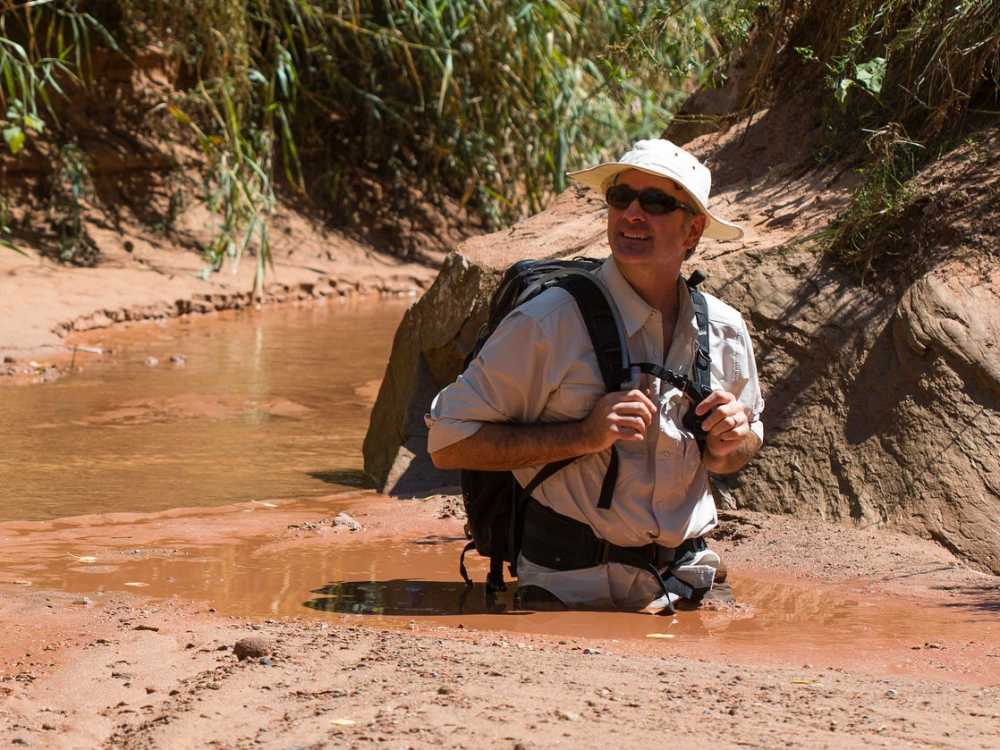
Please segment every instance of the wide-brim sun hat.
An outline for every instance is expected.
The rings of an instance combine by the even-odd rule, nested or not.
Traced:
[[[711,172],[695,157],[680,147],[665,139],[649,139],[636,142],[633,147],[617,161],[604,163],[587,169],[568,173],[569,177],[589,187],[602,197],[616,175],[624,171],[632,169],[672,180],[687,193],[707,219],[703,237],[721,240],[735,240],[743,237],[743,231],[738,225],[720,218],[709,209],[708,204],[711,185]]]

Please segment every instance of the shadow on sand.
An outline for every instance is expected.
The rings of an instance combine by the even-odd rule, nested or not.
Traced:
[[[981,584],[973,584],[958,586],[935,586],[936,590],[944,590],[959,594],[963,597],[962,601],[949,602],[944,605],[945,607],[995,613],[1000,613],[1000,583],[990,582]]]

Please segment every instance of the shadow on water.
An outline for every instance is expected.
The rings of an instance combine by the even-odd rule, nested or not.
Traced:
[[[344,469],[342,470],[314,471],[304,472],[309,476],[320,481],[330,484],[350,487],[360,489],[374,489],[375,485],[371,478],[364,471],[356,469]]]
[[[452,544],[458,542],[464,542],[468,540],[463,536],[454,536],[435,534],[437,535],[430,535],[417,539],[413,540],[412,544],[421,545],[435,545]]]
[[[349,581],[329,584],[310,592],[323,595],[305,602],[304,606],[319,611],[343,614],[421,616],[478,615],[525,615],[531,612],[515,609],[510,592],[497,595],[487,593],[484,583],[467,586],[461,582],[450,582],[402,579],[383,581]]]

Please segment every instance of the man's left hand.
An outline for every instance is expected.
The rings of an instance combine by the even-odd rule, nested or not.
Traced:
[[[707,435],[706,445],[709,452],[718,457],[726,456],[734,452],[744,445],[745,439],[750,432],[749,421],[746,407],[731,393],[721,390],[715,390],[695,407],[695,413],[700,417],[708,413],[702,424]]]

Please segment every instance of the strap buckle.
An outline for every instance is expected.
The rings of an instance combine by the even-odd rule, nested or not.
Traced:
[[[607,540],[598,538],[598,545],[596,555],[598,564],[607,564],[609,559],[609,554],[611,546]]]

